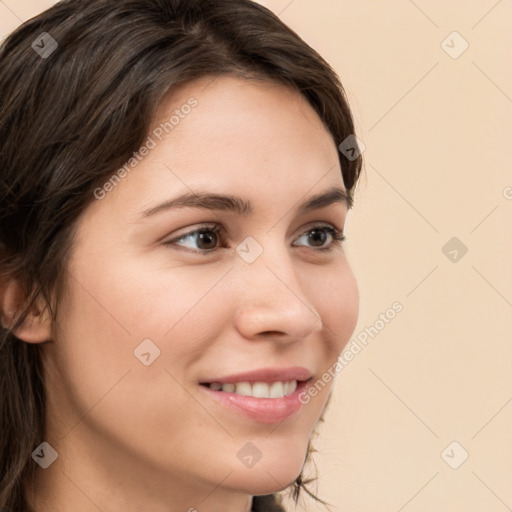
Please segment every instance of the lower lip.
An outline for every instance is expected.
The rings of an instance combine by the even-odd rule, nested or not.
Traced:
[[[281,398],[257,398],[250,396],[246,396],[234,393],[214,390],[204,385],[200,385],[211,397],[232,410],[254,421],[265,423],[279,423],[289,418],[300,410],[303,405],[299,400],[299,395],[306,387],[307,381],[297,382],[297,387],[293,393]]]

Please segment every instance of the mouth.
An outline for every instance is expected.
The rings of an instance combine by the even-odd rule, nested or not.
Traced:
[[[219,405],[247,418],[262,423],[272,423],[281,422],[296,414],[304,406],[299,399],[300,393],[306,388],[307,384],[312,378],[312,373],[303,368],[294,367],[286,369],[265,369],[224,377],[215,378],[199,383],[209,397]]]
[[[250,382],[226,383],[215,382],[202,384],[210,389],[227,393],[232,393],[243,396],[248,396],[260,399],[276,399],[291,395],[296,389],[298,384],[298,380],[292,380],[290,381],[262,382]]]

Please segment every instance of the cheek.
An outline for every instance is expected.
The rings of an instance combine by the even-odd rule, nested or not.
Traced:
[[[115,294],[113,288],[106,287],[105,282],[90,275],[80,274],[76,270],[69,284],[65,298],[60,306],[53,344],[48,347],[49,370],[46,376],[48,387],[53,390],[61,409],[66,410],[68,425],[63,425],[65,431],[77,422],[77,418],[84,417],[90,410],[95,412],[86,418],[93,418],[100,408],[95,407],[112,392],[112,396],[116,395],[113,390],[134,367],[133,345],[135,341],[128,325],[115,306]],[[98,276],[104,275],[98,272]]]
[[[215,429],[216,425],[183,388],[188,366],[200,356],[192,344],[197,338],[197,312],[201,314],[201,303],[197,301],[211,286],[205,281],[192,292],[189,286],[187,291],[173,280],[174,290],[161,280],[154,283],[133,274],[126,274],[118,267],[110,275],[112,286],[108,287],[102,279],[94,279],[91,273],[75,277],[87,284],[87,291],[75,281],[70,287],[65,301],[59,311],[59,327],[50,359],[47,383],[55,399],[54,416],[61,416],[60,411],[65,410],[61,424],[56,427],[69,443],[88,432],[93,434],[96,443],[104,442],[111,447],[122,447],[123,451],[149,461],[154,465],[165,464],[172,468],[175,460],[184,460],[190,456],[182,440],[187,432],[201,433],[203,424]],[[153,360],[153,346],[146,346],[144,352],[150,352],[151,363],[146,367],[133,352],[144,339],[151,339],[159,351],[158,357]]]
[[[359,292],[355,277],[346,260],[334,268],[324,268],[320,274],[317,274],[308,281],[308,296],[323,321],[322,351],[316,360],[318,373],[302,397],[309,415],[311,428],[315,426],[325,407],[339,370],[337,364],[339,356],[350,339],[356,327],[359,311]]]
[[[334,270],[326,270],[326,274],[319,285],[311,290],[317,310],[323,321],[328,342],[329,356],[337,357],[349,340],[353,333],[357,323],[359,311],[359,293],[355,276],[346,261]]]
[[[71,269],[72,274],[65,299],[60,307],[56,335],[55,359],[68,381],[88,384],[83,389],[85,404],[93,403],[99,392],[109,388],[115,376],[121,376],[131,368],[145,367],[138,356],[150,352],[150,360],[163,367],[185,368],[188,355],[191,359],[199,348],[195,340],[201,339],[200,330],[205,324],[200,321],[205,305],[211,309],[212,303],[204,298],[218,279],[218,275],[196,272],[195,277],[189,272],[173,269],[167,272],[152,270],[142,265],[127,266],[120,259],[118,265],[77,265]]]

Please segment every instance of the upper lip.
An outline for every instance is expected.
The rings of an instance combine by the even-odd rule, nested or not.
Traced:
[[[312,373],[304,367],[294,366],[292,367],[279,367],[257,369],[245,372],[223,376],[201,381],[204,384],[216,382],[217,383],[229,383],[252,382],[263,382],[294,381],[292,380],[303,381],[308,380],[312,375]]]

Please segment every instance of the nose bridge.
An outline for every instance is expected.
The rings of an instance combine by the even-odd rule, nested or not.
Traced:
[[[238,263],[236,274],[240,287],[238,291],[240,297],[236,317],[237,327],[247,339],[264,333],[280,334],[281,339],[296,340],[307,336],[321,327],[322,321],[314,305],[303,291],[289,250],[279,237],[275,235],[266,237],[264,243],[258,243],[254,239],[245,241],[236,249],[242,259]]]

